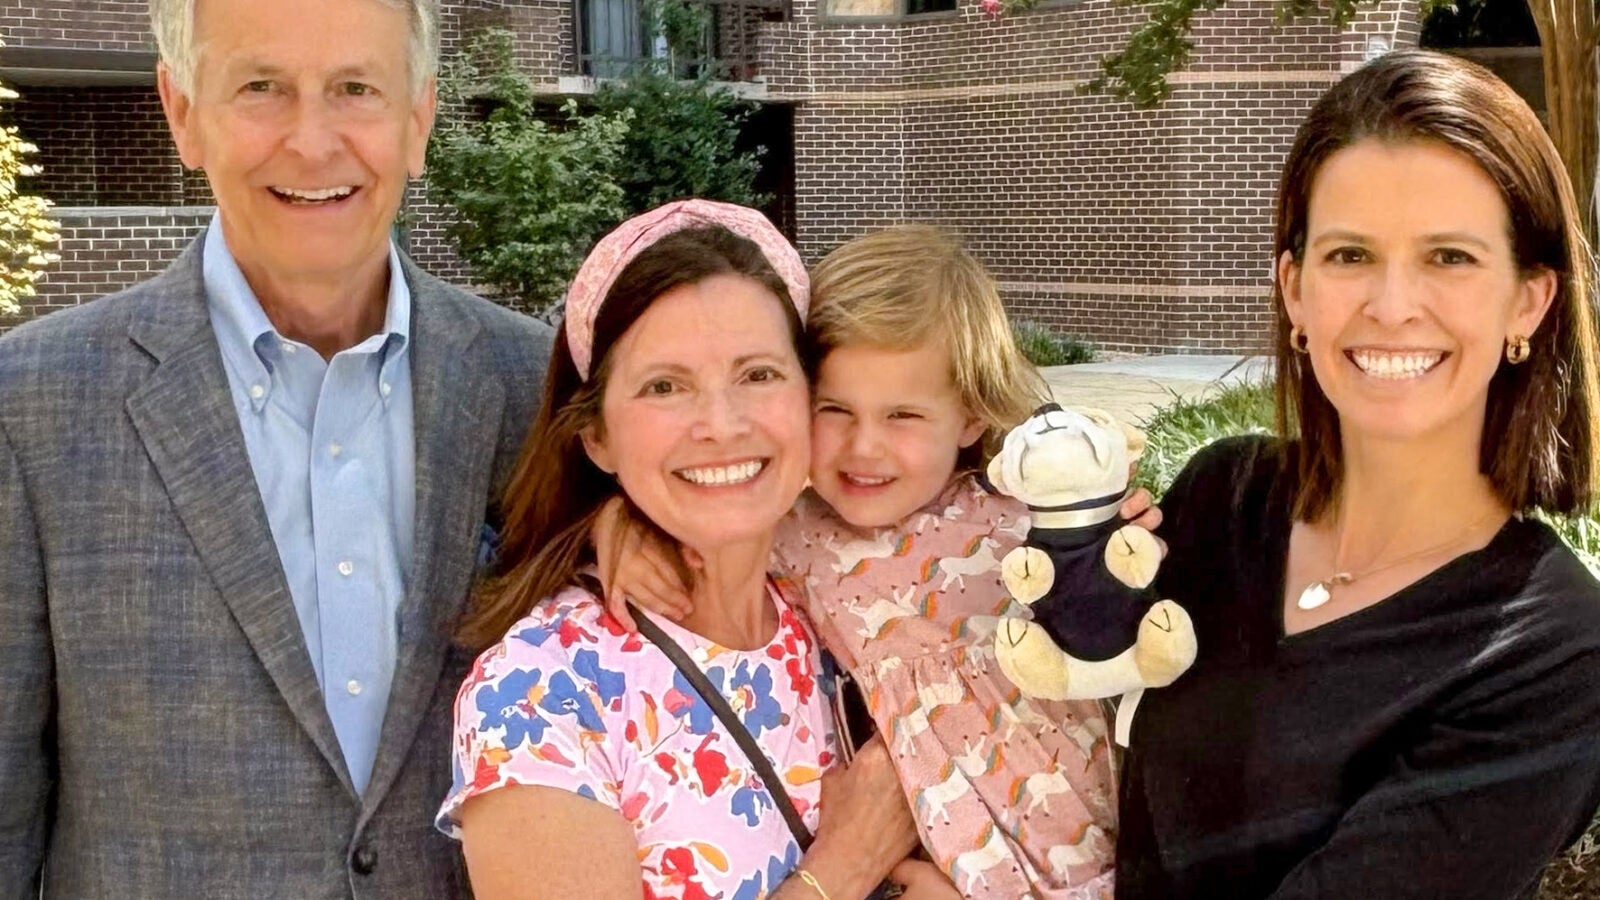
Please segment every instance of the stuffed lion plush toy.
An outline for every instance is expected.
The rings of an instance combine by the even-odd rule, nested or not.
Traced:
[[[1097,409],[1066,410],[1049,403],[1007,434],[1001,452],[991,461],[986,474],[994,490],[1025,502],[1032,513],[1027,541],[1002,559],[1002,578],[1013,599],[1030,607],[1032,619],[1004,618],[998,626],[995,647],[1000,668],[1025,694],[1051,700],[1121,698],[1116,725],[1117,742],[1125,746],[1132,715],[1144,688],[1168,686],[1194,662],[1197,647],[1191,619],[1179,604],[1156,598],[1151,588],[1162,557],[1158,542],[1145,528],[1121,524],[1117,512],[1127,490],[1131,463],[1144,449],[1144,436]]]

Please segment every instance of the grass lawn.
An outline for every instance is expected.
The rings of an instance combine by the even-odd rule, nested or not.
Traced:
[[[1136,479],[1159,497],[1195,451],[1221,437],[1248,433],[1271,433],[1273,426],[1273,393],[1270,383],[1256,383],[1227,388],[1204,400],[1192,401],[1174,397],[1174,402],[1154,414],[1146,426],[1149,442]],[[1571,900],[1575,898],[1600,898],[1600,818],[1581,841],[1548,867],[1537,900]],[[1589,567],[1600,577],[1600,521],[1592,516],[1576,517],[1541,516],[1568,542]]]

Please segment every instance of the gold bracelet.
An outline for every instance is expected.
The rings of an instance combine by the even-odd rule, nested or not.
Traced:
[[[824,900],[831,900],[831,898],[813,875],[804,869],[797,867],[795,871],[799,878],[810,887]]]

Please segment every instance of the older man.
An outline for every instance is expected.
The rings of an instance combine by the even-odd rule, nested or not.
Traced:
[[[437,0],[153,0],[151,13],[161,51],[158,86],[183,162],[206,171],[219,205],[211,228],[163,274],[127,291],[21,327],[0,341],[0,896],[81,898],[448,897],[466,892],[456,850],[430,823],[449,782],[450,702],[469,660],[450,643],[499,488],[508,474],[535,407],[548,349],[548,329],[427,277],[396,251],[388,237],[408,175],[420,174],[434,107]]]

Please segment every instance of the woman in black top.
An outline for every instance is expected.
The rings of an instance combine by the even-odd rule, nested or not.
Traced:
[[[1543,864],[1581,833],[1600,801],[1600,585],[1529,509],[1570,512],[1588,506],[1597,464],[1596,382],[1590,263],[1568,179],[1538,120],[1512,91],[1479,66],[1438,54],[1400,51],[1349,75],[1322,98],[1300,130],[1284,171],[1276,214],[1279,430],[1296,438],[1223,440],[1197,456],[1163,500],[1170,553],[1158,587],[1193,614],[1200,650],[1196,665],[1173,686],[1147,694],[1135,721],[1123,790],[1118,872],[1120,897],[1506,898],[1532,896]]]

